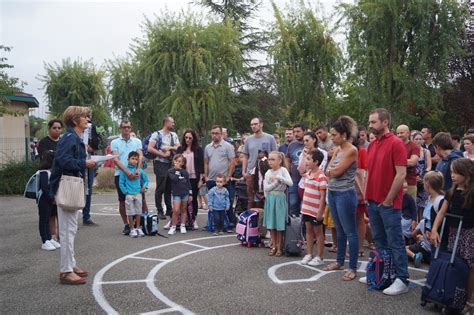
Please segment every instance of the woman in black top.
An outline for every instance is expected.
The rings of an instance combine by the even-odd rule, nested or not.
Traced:
[[[197,197],[199,189],[198,186],[199,180],[203,177],[204,169],[204,153],[202,148],[200,147],[198,137],[193,129],[186,129],[183,135],[180,148],[178,148],[177,153],[182,154],[186,159],[186,171],[188,172],[192,190],[192,197],[193,213],[196,217],[198,210],[198,204]],[[196,220],[194,228],[198,229],[197,222]]]

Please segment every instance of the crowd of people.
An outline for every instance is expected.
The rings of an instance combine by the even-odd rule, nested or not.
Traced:
[[[211,143],[201,145],[195,131],[187,128],[180,139],[175,131],[175,120],[169,115],[162,120],[162,128],[141,140],[134,136],[129,120],[120,121],[120,134],[109,146],[115,157],[115,181],[119,203],[119,211],[124,225],[123,234],[138,237],[143,235],[138,220],[142,211],[148,211],[145,198],[149,180],[142,167],[146,157],[152,160],[156,183],[154,194],[156,209],[161,220],[169,220],[165,226],[169,235],[188,232],[185,225],[187,215],[196,215],[199,208],[212,211],[217,235],[231,231],[232,224],[224,225],[225,215],[235,225],[234,203],[238,183],[246,185],[246,209],[262,207],[263,225],[270,233],[269,256],[283,255],[283,236],[287,216],[301,216],[306,228],[306,254],[300,263],[314,266],[324,265],[323,270],[342,270],[348,256],[349,268],[341,277],[345,282],[357,278],[358,258],[364,256],[363,246],[379,250],[391,250],[396,278],[392,285],[383,291],[386,295],[396,295],[408,292],[408,261],[412,260],[415,266],[429,262],[434,246],[453,249],[457,223],[448,218],[445,237],[440,238],[440,227],[446,213],[462,215],[464,220],[457,254],[470,265],[468,302],[474,289],[474,132],[471,128],[462,138],[445,132],[434,133],[429,127],[411,131],[408,125],[400,125],[391,130],[391,117],[387,110],[380,108],[369,113],[368,128],[359,125],[349,116],[341,116],[330,125],[310,128],[301,122],[285,130],[284,143],[280,144],[280,137],[263,132],[262,118],[253,118],[250,122],[251,134],[244,134],[240,143],[229,141],[226,129],[216,124],[210,129]],[[68,127],[61,137],[63,122],[55,118],[48,125],[48,136],[39,142],[39,152],[42,169],[51,169],[50,178],[42,178],[44,193],[39,201],[40,229],[43,250],[61,249],[60,279],[62,283],[75,284],[85,283],[86,272],[78,267],[74,258],[74,238],[77,228],[77,215],[54,205],[54,198],[60,176],[66,174],[85,178],[96,165],[86,154],[94,151],[83,134],[91,124],[89,108],[72,106],[64,112],[64,123]],[[331,229],[333,244],[328,250],[336,253],[336,262],[325,265],[325,229]],[[88,211],[83,216],[83,224],[91,223]],[[59,223],[59,233],[55,229],[56,212]],[[188,203],[192,208],[192,214],[187,211]],[[195,220],[193,229],[199,228]],[[365,276],[358,281],[367,282]]]

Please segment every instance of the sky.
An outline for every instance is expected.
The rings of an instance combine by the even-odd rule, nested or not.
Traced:
[[[0,0],[0,44],[14,48],[8,53],[1,53],[14,68],[7,71],[10,76],[17,77],[26,82],[24,92],[32,94],[40,101],[40,108],[33,111],[33,115],[43,118],[47,117],[47,102],[39,76],[45,75],[44,64],[60,63],[65,58],[91,60],[98,66],[103,66],[106,60],[126,56],[133,39],[142,36],[140,25],[144,20],[144,15],[151,19],[155,15],[159,16],[167,10],[171,12],[188,11],[206,13],[204,9],[188,0],[140,0],[136,1],[126,0],[119,1],[103,0],[99,1],[81,0],[44,1],[40,0]],[[274,20],[270,0],[262,0],[262,5],[257,13],[253,25],[265,28],[265,24]],[[331,14],[340,0],[311,1],[313,7],[317,7],[323,17]],[[278,7],[282,10],[296,0],[274,0]]]

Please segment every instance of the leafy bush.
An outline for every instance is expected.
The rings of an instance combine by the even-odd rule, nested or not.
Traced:
[[[23,194],[25,186],[29,179],[38,169],[38,164],[30,161],[27,165],[25,161],[11,161],[6,164],[0,167],[0,195]]]
[[[96,187],[100,189],[112,188],[113,189],[115,188],[115,184],[114,179],[115,179],[114,174],[114,168],[105,167],[101,167],[98,171],[98,175],[96,177]]]

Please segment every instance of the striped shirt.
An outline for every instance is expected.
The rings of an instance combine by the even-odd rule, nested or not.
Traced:
[[[321,203],[321,191],[327,190],[327,186],[328,184],[327,179],[322,170],[319,170],[313,177],[309,177],[311,173],[305,174],[305,186],[303,198],[302,203],[301,213],[314,217],[316,217]]]

